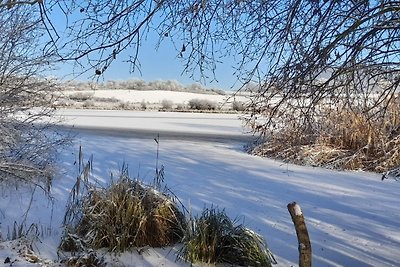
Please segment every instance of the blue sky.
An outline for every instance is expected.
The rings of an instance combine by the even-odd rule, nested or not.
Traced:
[[[184,69],[184,63],[177,57],[178,53],[170,42],[165,40],[156,51],[155,40],[149,40],[143,44],[139,53],[140,71],[135,71],[135,73],[129,73],[129,64],[122,61],[125,59],[123,53],[121,58],[114,62],[104,75],[104,80],[128,79],[133,77],[142,79],[146,81],[159,80],[176,80],[181,83],[186,85],[198,82],[199,78],[198,76],[191,78],[189,73],[182,73]],[[228,90],[234,85],[235,79],[232,72],[231,63],[217,65],[217,81],[209,79],[205,81],[201,79],[201,84],[207,87],[213,87]],[[127,54],[130,52],[126,50]]]
[[[184,69],[184,63],[177,57],[179,53],[170,40],[166,40],[160,44],[156,51],[156,46],[159,36],[155,31],[153,32],[148,32],[146,36],[146,40],[142,40],[142,45],[139,52],[140,71],[136,70],[134,73],[130,73],[130,64],[125,62],[129,57],[131,51],[126,51],[118,55],[118,57],[101,77],[100,81],[136,79],[141,79],[147,82],[157,80],[175,80],[184,85],[189,85],[200,81],[203,86],[210,88],[215,88],[227,90],[234,89],[238,89],[239,85],[234,74],[234,63],[233,58],[217,59],[224,62],[217,65],[216,74],[217,81],[213,79],[212,73],[206,73],[212,79],[201,80],[198,75],[192,78],[190,77],[190,73],[182,73]],[[58,69],[52,74],[65,79],[92,80],[93,73],[86,73],[77,77],[70,74],[74,71],[72,64],[63,63],[57,66]],[[58,30],[62,31],[65,29],[66,17],[60,10],[55,7],[52,11],[51,16],[51,20]],[[79,16],[80,12],[76,12],[69,15],[69,20],[74,20]],[[178,40],[174,40],[179,48],[181,45]],[[77,68],[76,73],[80,73]]]
[[[179,52],[177,52],[170,40],[165,40],[156,50],[157,37],[150,34],[148,39],[142,43],[139,53],[140,71],[136,70],[134,73],[130,73],[130,64],[126,62],[131,51],[127,50],[123,53],[119,54],[117,58],[107,70],[100,78],[100,82],[104,81],[113,80],[141,79],[147,82],[157,80],[175,80],[184,85],[189,85],[197,82],[208,88],[216,88],[226,90],[237,89],[238,85],[235,83],[236,79],[233,73],[232,63],[232,59],[227,58],[224,64],[217,64],[216,76],[217,82],[213,79],[199,80],[198,75],[192,78],[189,73],[182,73],[184,69],[184,64],[178,56]],[[88,80],[92,80],[93,73],[86,73],[77,77],[72,76],[73,68],[71,64],[63,63],[57,66],[56,76],[68,79],[72,78],[83,81]],[[211,73],[207,74],[212,77]]]

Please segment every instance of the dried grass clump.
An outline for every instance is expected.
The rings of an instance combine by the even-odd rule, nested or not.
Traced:
[[[103,266],[104,258],[98,258],[92,249],[106,248],[113,252],[122,252],[130,248],[161,247],[183,242],[184,245],[177,255],[177,259],[193,262],[224,263],[237,264],[245,266],[271,266],[275,261],[262,237],[241,225],[236,225],[225,213],[214,208],[204,210],[200,218],[187,220],[184,214],[188,211],[174,194],[165,186],[164,193],[160,192],[164,177],[164,166],[158,167],[158,153],[159,137],[155,139],[157,146],[156,174],[152,186],[144,185],[141,181],[129,179],[127,164],[123,164],[120,176],[114,183],[113,176],[111,185],[106,188],[99,188],[89,182],[90,175],[93,170],[93,156],[84,164],[82,148],[80,147],[77,161],[78,175],[75,184],[71,190],[64,218],[64,235],[60,244],[58,253],[64,254],[64,262],[69,266]]]
[[[268,136],[268,140],[260,143],[254,144],[256,145],[248,148],[249,152],[256,155],[272,157],[278,159],[298,164],[307,164],[306,159],[302,155],[302,150],[310,144],[312,144],[315,139],[315,135],[311,133],[305,131],[301,124],[295,121],[289,120],[288,122],[283,124],[285,126],[274,129]]]
[[[88,254],[71,257],[65,260],[65,266],[70,267],[89,267],[87,266],[94,267],[103,267],[107,266],[103,257],[98,257],[96,253],[93,252]]]
[[[364,170],[378,172],[385,172],[400,166],[400,96],[387,100],[385,112],[380,114],[370,114],[354,107],[340,110],[323,108],[320,117],[308,130],[304,131],[303,125],[293,122],[285,124],[270,137],[267,142],[253,149],[252,153],[270,156],[295,163],[312,165],[338,169],[359,170]]]
[[[237,225],[226,215],[224,211],[220,211],[214,208],[209,209],[205,209],[200,217],[193,220],[191,226],[185,236],[184,241],[184,245],[179,252],[179,257],[189,262],[224,263],[233,264],[243,266],[269,266],[276,261],[270,252],[261,236],[248,229],[241,224]]]
[[[146,246],[159,247],[174,244],[182,239],[185,226],[184,216],[169,197],[155,190],[151,187],[146,186],[137,181],[132,180],[127,177],[123,176],[116,182],[112,183],[110,187],[101,189],[97,188],[91,188],[83,199],[81,207],[82,211],[81,217],[73,230],[68,230],[60,247],[64,251],[79,251],[81,247],[100,248],[107,248],[111,251],[124,251],[129,248]]]
[[[190,101],[189,99],[188,105],[189,109],[198,110],[216,110],[218,105],[216,102],[206,99],[191,99]]]
[[[332,112],[325,115],[321,123],[321,130],[316,141],[316,145],[304,153],[306,155],[313,155],[315,162],[319,165],[329,165],[344,169],[359,169],[378,172],[382,172],[387,171],[400,165],[400,98],[397,97],[387,102],[387,107],[384,114],[373,118],[369,113],[358,110],[345,109],[340,111]],[[318,149],[318,153],[314,152]]]

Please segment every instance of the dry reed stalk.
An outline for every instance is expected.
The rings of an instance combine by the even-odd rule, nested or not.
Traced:
[[[252,153],[259,155],[272,157],[297,164],[305,164],[338,169],[363,170],[378,172],[384,172],[400,166],[400,97],[396,96],[384,102],[386,106],[385,113],[379,114],[373,114],[373,112],[364,112],[356,107],[341,110],[323,107],[321,109],[320,119],[315,121],[313,125],[305,126],[298,122],[294,118],[288,119],[283,118],[281,127],[272,131],[265,143],[253,148]]]
[[[74,249],[73,243],[77,240],[70,239],[79,239],[83,247],[100,248],[107,248],[111,251],[123,251],[133,247],[142,247],[146,246],[159,247],[173,244],[181,240],[185,226],[184,216],[169,197],[156,191],[152,187],[148,187],[126,177],[121,177],[118,181],[111,184],[109,188],[91,188],[81,201],[81,217],[76,225],[75,229],[70,229],[66,236],[65,241],[60,247],[66,249]]]

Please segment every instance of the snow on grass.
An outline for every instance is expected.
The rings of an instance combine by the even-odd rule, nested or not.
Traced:
[[[56,258],[56,248],[62,231],[60,227],[69,191],[75,181],[76,173],[74,164],[79,146],[82,146],[87,159],[93,154],[94,177],[101,183],[108,184],[111,171],[116,174],[124,162],[129,164],[130,175],[151,182],[154,176],[156,157],[155,135],[160,132],[160,154],[159,163],[165,165],[165,181],[172,190],[193,213],[197,214],[205,207],[213,204],[225,209],[228,215],[242,219],[247,226],[264,237],[280,266],[297,265],[298,255],[295,230],[286,207],[288,203],[295,201],[301,205],[311,239],[314,266],[397,266],[400,261],[398,250],[400,246],[400,206],[398,202],[400,183],[392,180],[380,181],[380,175],[366,172],[343,172],[288,164],[247,154],[242,151],[243,144],[240,140],[230,139],[229,132],[244,132],[239,121],[229,119],[231,115],[225,114],[219,120],[217,115],[195,114],[188,115],[129,113],[95,113],[87,111],[73,111],[65,110],[64,115],[77,118],[71,124],[96,126],[109,125],[108,134],[98,134],[94,131],[79,131],[73,146],[65,150],[60,156],[61,173],[54,181],[52,192],[53,202],[47,200],[43,193],[36,190],[26,222],[27,226],[34,221],[45,230],[41,242],[35,244],[34,249],[43,258]],[[29,188],[17,188],[10,186],[1,190],[0,215],[3,239],[14,220],[21,223],[31,199]],[[126,266],[190,266],[174,261],[174,248],[148,249],[143,253],[124,253],[118,260]],[[226,141],[207,139],[179,139],[183,131],[193,132],[202,131],[206,134],[224,136]],[[121,135],[110,130],[124,127],[133,130],[148,128],[152,131],[144,131],[139,135]],[[4,247],[0,252],[0,263],[10,252]],[[175,131],[178,138],[172,138]],[[170,133],[164,137],[163,132]]]
[[[131,90],[87,90],[85,91],[65,91],[69,94],[80,93],[85,94],[85,93],[94,95],[93,97],[105,98],[109,98],[113,97],[119,100],[124,101],[135,103],[136,102],[140,102],[144,100],[149,102],[156,103],[160,102],[165,99],[176,101],[176,103],[183,103],[195,98],[206,98],[218,102],[225,100],[227,96],[219,95],[199,94],[195,93],[183,92],[168,91],[152,90],[147,91]]]
[[[186,103],[193,99],[205,99],[222,104],[230,97],[230,94],[223,95],[217,94],[205,94],[186,92],[181,92],[161,90],[128,90],[116,89],[114,90],[83,90],[75,91],[71,90],[63,91],[63,94],[67,96],[72,96],[77,94],[82,95],[90,96],[92,98],[101,98],[108,99],[113,98],[123,102],[138,103],[143,101],[151,103],[160,103],[164,100],[170,100],[177,104],[180,103]],[[246,101],[247,99],[245,96],[241,95],[234,98],[239,101]]]
[[[100,90],[63,90],[58,92],[59,98],[56,102],[56,107],[68,107],[92,109],[137,110],[178,110],[178,111],[194,109],[211,109],[220,112],[234,112],[238,110],[242,110],[244,103],[249,102],[248,93],[223,92],[220,94],[185,92],[162,90],[138,90],[118,89],[112,90],[102,89]]]

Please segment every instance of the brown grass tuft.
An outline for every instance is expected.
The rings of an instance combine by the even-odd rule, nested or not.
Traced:
[[[204,210],[201,216],[192,220],[191,227],[188,229],[184,239],[183,246],[179,253],[180,258],[190,262],[219,263],[225,263],[242,266],[262,266],[267,267],[276,262],[272,254],[268,249],[266,244],[262,237],[244,226],[233,221],[227,216],[225,212],[212,207]]]
[[[328,167],[329,168],[355,170],[363,170],[377,172],[384,172],[392,169],[400,165],[400,96],[387,100],[384,114],[371,114],[355,108],[350,108],[339,110],[327,109],[323,108],[318,120],[306,132],[301,124],[292,121],[274,132],[265,143],[253,149],[252,153],[269,156],[298,164],[303,164]]]
[[[116,182],[111,184],[110,188],[90,188],[82,203],[82,216],[73,230],[67,233],[60,248],[66,250],[75,250],[80,247],[101,248],[107,248],[111,251],[124,251],[129,248],[146,246],[159,247],[173,244],[181,240],[183,235],[183,230],[185,226],[184,216],[169,197],[155,190],[151,187],[146,186],[137,181],[132,180],[126,177],[122,177]],[[75,246],[77,239],[84,244]]]

